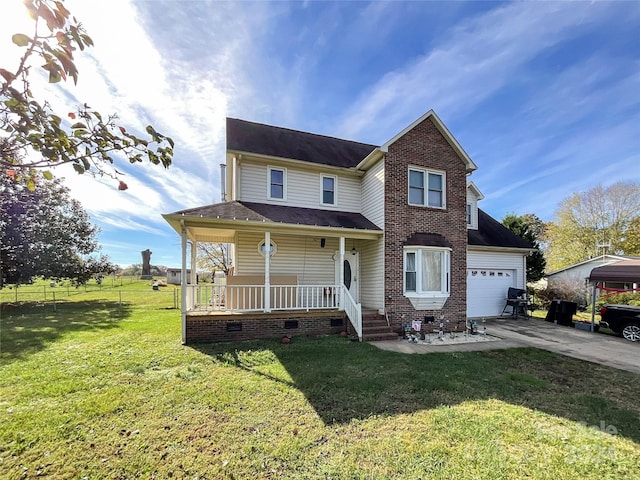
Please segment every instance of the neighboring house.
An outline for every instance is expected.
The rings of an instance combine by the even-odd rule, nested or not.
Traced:
[[[434,112],[430,111],[381,146],[371,145],[229,118],[227,122],[227,154],[223,196],[228,201],[163,215],[181,236],[183,261],[187,262],[187,244],[201,242],[230,243],[234,270],[224,287],[194,286],[183,289],[183,342],[241,339],[297,333],[314,334],[352,328],[362,340],[386,337],[414,321],[442,318],[451,328],[465,322],[467,317],[497,316],[502,312],[508,287],[525,287],[525,258],[533,247],[477,207],[483,195],[468,177],[477,167]]]
[[[593,269],[599,267],[616,263],[627,260],[640,259],[640,257],[627,256],[621,255],[612,255],[607,254],[589,259],[552,272],[545,275],[549,288],[560,283],[566,284],[571,283],[582,286],[587,286],[589,283],[589,277]],[[624,288],[625,284],[618,282],[608,282],[606,287],[611,288]]]
[[[589,284],[589,278],[593,269],[607,265],[611,265],[630,260],[639,260],[640,257],[604,254],[544,275],[547,281],[548,288],[564,289],[579,288],[583,293],[582,303],[586,304],[590,302],[588,297],[591,291]],[[628,289],[633,288],[633,283],[618,281],[604,281],[599,285],[604,288],[619,289]]]
[[[182,270],[179,268],[167,268],[166,273],[167,283],[170,284],[181,285],[181,276]],[[191,278],[191,274],[192,270],[188,268],[186,275],[187,284],[192,284]]]

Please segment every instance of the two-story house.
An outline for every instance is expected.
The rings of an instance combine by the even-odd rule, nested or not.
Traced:
[[[525,258],[532,247],[477,207],[483,195],[469,178],[476,165],[433,111],[428,112],[388,141],[377,146],[229,118],[227,122],[227,154],[223,184],[225,202],[163,215],[182,238],[182,268],[186,273],[189,255],[192,276],[195,272],[195,247],[198,242],[218,242],[231,244],[233,272],[225,285],[188,285],[182,275],[182,339],[184,343],[304,334],[320,334],[349,329],[361,339],[387,338],[411,322],[435,319],[456,326],[468,317],[496,316],[502,312],[508,287],[525,287]]]

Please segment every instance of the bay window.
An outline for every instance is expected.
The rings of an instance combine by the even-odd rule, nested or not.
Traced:
[[[449,296],[450,258],[450,250],[446,248],[426,247],[412,247],[404,249],[404,292],[406,296]]]

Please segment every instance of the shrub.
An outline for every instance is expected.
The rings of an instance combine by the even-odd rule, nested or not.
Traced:
[[[640,306],[640,293],[628,292],[622,293],[616,293],[608,294],[602,293],[596,302],[596,308],[597,312],[604,304],[616,304],[623,305]]]
[[[534,294],[537,302],[541,304],[542,307],[546,309],[553,300],[562,300],[576,303],[581,309],[585,307],[587,303],[587,288],[583,281],[579,279],[569,278],[556,279],[552,282],[544,289],[534,290]]]

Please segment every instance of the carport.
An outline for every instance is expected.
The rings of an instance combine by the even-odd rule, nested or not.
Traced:
[[[589,282],[593,284],[592,297],[592,322],[591,331],[594,331],[595,317],[595,303],[596,295],[599,283],[608,282],[618,282],[631,285],[631,288],[624,291],[639,291],[638,285],[640,284],[640,259],[627,260],[592,269],[589,279]]]

